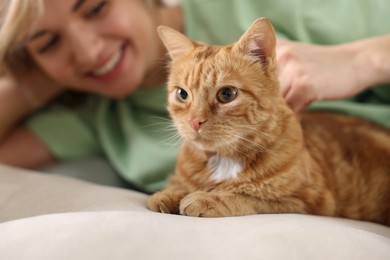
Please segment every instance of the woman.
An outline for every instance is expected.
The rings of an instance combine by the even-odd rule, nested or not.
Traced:
[[[310,1],[285,1],[246,1],[223,0],[213,1],[187,0],[176,6],[166,6],[158,1],[136,0],[44,0],[36,1],[3,0],[1,15],[3,19],[0,32],[0,58],[4,75],[0,83],[0,137],[2,141],[0,149],[0,161],[17,166],[35,168],[56,160],[67,160],[99,154],[105,155],[114,167],[124,178],[144,191],[152,192],[161,188],[167,175],[172,171],[178,142],[173,138],[173,145],[163,145],[164,140],[169,140],[171,134],[160,131],[168,117],[165,107],[165,51],[155,31],[158,25],[166,25],[186,33],[190,38],[214,44],[223,44],[235,42],[256,17],[266,16],[271,19],[279,37],[319,44],[334,45],[330,47],[284,41],[280,41],[277,52],[280,65],[280,77],[282,90],[294,110],[299,111],[310,102],[319,99],[330,99],[351,96],[366,88],[390,81],[389,51],[390,33],[388,14],[390,5],[385,1],[370,2],[371,8],[366,8],[364,1],[345,0],[341,5],[338,0],[317,4]],[[368,117],[377,122],[390,125],[388,103],[390,99],[388,89],[380,88],[366,92],[349,102],[333,105],[325,104],[320,107]],[[57,102],[48,103],[55,97],[63,93],[67,89],[88,93],[87,99],[80,106],[68,107]],[[354,101],[374,102],[365,110]],[[379,100],[387,102],[386,106],[377,104]],[[347,9],[352,15],[344,16]]]

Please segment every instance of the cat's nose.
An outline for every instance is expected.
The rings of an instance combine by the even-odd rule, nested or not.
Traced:
[[[190,123],[192,127],[195,131],[199,131],[200,127],[201,129],[202,124],[203,124],[208,120],[204,119],[195,118],[195,119],[190,120]]]

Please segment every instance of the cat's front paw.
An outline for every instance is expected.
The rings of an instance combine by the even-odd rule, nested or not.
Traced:
[[[181,197],[175,193],[162,191],[156,193],[149,198],[147,203],[147,207],[151,210],[157,212],[175,214],[179,214],[179,206]]]
[[[189,216],[202,217],[222,217],[231,215],[228,209],[217,195],[206,192],[198,191],[188,195],[181,200],[180,205],[180,214]]]

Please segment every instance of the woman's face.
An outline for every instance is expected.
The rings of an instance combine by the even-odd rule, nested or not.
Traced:
[[[39,18],[37,23],[32,30],[32,36],[27,45],[27,49],[35,61],[47,74],[60,83],[74,89],[114,97],[122,97],[136,89],[141,84],[145,74],[157,57],[157,40],[154,21],[150,11],[146,6],[145,0],[45,0],[45,10],[43,16]]]

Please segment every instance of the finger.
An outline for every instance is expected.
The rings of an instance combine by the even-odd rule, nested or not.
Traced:
[[[277,48],[282,46],[288,43],[289,41],[284,39],[278,38],[276,44],[276,46]]]
[[[305,91],[297,91],[292,87],[290,87],[288,92],[286,94],[285,98],[287,103],[294,112],[297,113],[301,112],[306,106],[310,104],[310,102],[307,98]]]
[[[289,88],[289,82],[286,71],[285,64],[278,62],[278,78],[280,90],[280,94],[281,93],[283,97],[285,97],[287,92],[288,92]]]
[[[288,80],[285,80],[283,76],[279,76],[279,80],[280,92],[285,99],[287,95],[291,88],[291,85],[290,85]]]
[[[286,64],[288,65],[281,65],[279,69],[278,76],[279,83],[280,87],[280,91],[283,97],[286,98],[287,95],[291,89],[293,80],[295,73],[294,68],[295,67],[290,64]]]

